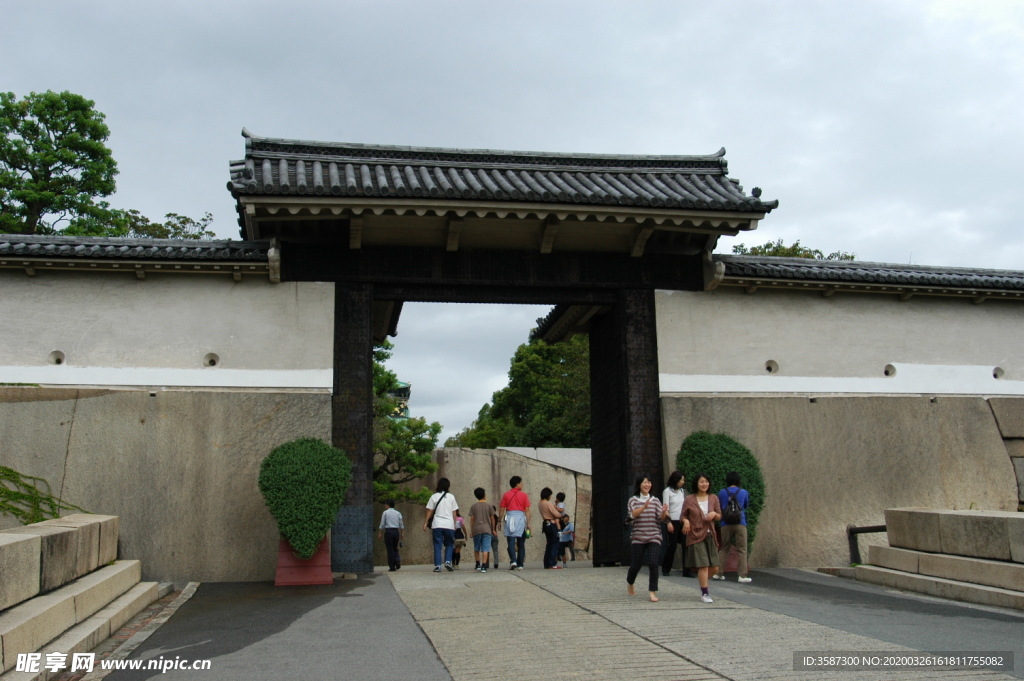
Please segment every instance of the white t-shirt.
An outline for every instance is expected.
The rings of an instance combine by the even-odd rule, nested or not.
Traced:
[[[666,487],[663,492],[662,503],[669,508],[669,520],[675,522],[679,520],[681,513],[685,497],[685,493],[682,488],[674,489]]]
[[[451,493],[444,493],[438,492],[431,496],[426,506],[427,509],[434,510],[434,514],[430,528],[448,529],[455,530],[454,511],[459,508],[455,499]]]

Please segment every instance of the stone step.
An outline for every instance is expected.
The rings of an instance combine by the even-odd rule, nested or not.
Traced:
[[[949,599],[986,605],[1024,610],[1024,593],[1007,589],[905,572],[882,567],[862,565],[856,567],[856,580],[877,584],[882,586],[916,592]]]
[[[1024,592],[1024,564],[1001,561],[931,553],[878,545],[874,545],[869,548],[869,563],[876,566],[912,573]]]
[[[18,653],[36,652],[44,645],[72,627],[82,623],[140,582],[141,576],[141,563],[136,560],[115,562],[53,591],[33,598],[9,609],[0,614],[0,670],[7,671],[15,666]]]
[[[0,676],[0,681],[45,681],[70,670],[73,653],[90,652],[116,632],[128,621],[161,596],[159,585],[155,582],[140,582],[89,618],[71,628],[36,651],[41,654],[44,662],[48,653],[62,653],[68,655],[65,659],[65,668],[57,671],[50,671],[40,666],[41,671],[35,673],[27,672],[10,671]]]

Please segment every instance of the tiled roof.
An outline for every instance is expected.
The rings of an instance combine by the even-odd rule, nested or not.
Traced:
[[[660,207],[717,211],[767,212],[778,206],[778,201],[761,201],[759,188],[745,196],[739,182],[728,177],[724,149],[707,156],[642,156],[571,154],[425,148],[312,142],[255,137],[243,129],[246,140],[246,158],[231,163],[228,187],[235,195],[310,195],[387,198],[442,198],[471,201],[496,201]]]
[[[160,239],[22,235],[0,234],[0,257],[21,257],[67,259],[110,259],[159,260],[268,261],[269,242]]]
[[[762,256],[714,255],[713,259],[724,264],[726,278],[757,278],[779,280],[795,280],[842,284],[879,284],[914,287],[957,287],[975,289],[1024,290],[1024,272],[1018,271],[891,264],[854,261],[838,261]]]

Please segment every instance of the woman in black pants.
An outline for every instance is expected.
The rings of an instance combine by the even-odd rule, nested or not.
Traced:
[[[657,593],[661,554],[661,523],[668,518],[668,510],[655,495],[651,495],[652,481],[648,476],[643,475],[636,481],[635,496],[630,498],[627,508],[632,520],[630,556],[630,565],[627,575],[627,594],[635,595],[635,580],[643,564],[649,565],[649,597],[652,602],[658,602]],[[673,529],[669,522],[669,532]]]

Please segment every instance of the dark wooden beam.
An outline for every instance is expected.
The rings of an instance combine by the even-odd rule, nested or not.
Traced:
[[[284,241],[281,246],[282,279],[286,281],[326,281],[399,285],[426,285],[471,288],[495,286],[508,286],[522,289],[627,288],[701,290],[704,286],[700,255],[646,253],[641,258],[622,253],[585,252],[555,252],[544,254],[533,251],[462,249],[452,252],[429,248],[365,246],[356,250],[340,244],[309,244]]]

